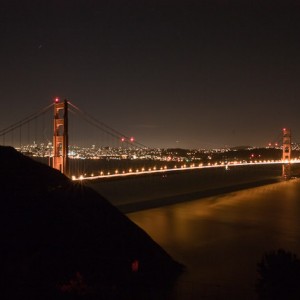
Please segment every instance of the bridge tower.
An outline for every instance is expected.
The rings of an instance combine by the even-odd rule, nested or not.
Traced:
[[[291,133],[290,129],[283,128],[283,145],[282,150],[283,148],[282,157],[283,164],[282,167],[282,174],[283,178],[288,179],[291,177],[291,162],[290,164],[291,156]]]
[[[52,167],[58,170],[67,176],[68,158],[68,104],[67,100],[63,100],[65,101],[60,103],[57,97],[54,104],[54,121],[53,144],[53,162]]]

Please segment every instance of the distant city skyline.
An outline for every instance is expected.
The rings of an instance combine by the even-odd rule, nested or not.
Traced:
[[[74,3],[66,1],[53,1],[41,4],[36,1],[19,1],[1,3],[0,17],[1,23],[0,35],[2,43],[0,51],[1,100],[0,130],[51,103],[56,97],[65,98],[103,122],[150,147],[200,149],[209,149],[245,145],[263,147],[276,140],[283,127],[291,128],[293,141],[300,143],[299,95],[300,62],[298,50],[300,46],[300,23],[299,18],[300,6],[297,1],[241,1],[137,1],[97,1],[87,0]]]

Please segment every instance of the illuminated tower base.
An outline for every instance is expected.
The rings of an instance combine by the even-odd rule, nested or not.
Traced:
[[[54,105],[54,122],[53,145],[53,163],[52,167],[58,170],[67,176],[68,152],[68,103],[65,99],[63,103],[56,99]]]
[[[291,177],[291,162],[290,164],[291,158],[291,133],[290,129],[285,129],[284,127],[283,132],[283,145],[282,150],[283,148],[282,161],[283,162],[282,169],[282,177],[285,179],[290,179]]]

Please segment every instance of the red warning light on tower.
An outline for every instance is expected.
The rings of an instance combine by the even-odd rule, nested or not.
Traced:
[[[132,136],[130,139],[130,142],[134,142],[134,138]]]
[[[55,103],[59,103],[59,98],[57,96],[55,99]]]
[[[121,139],[121,142],[124,142],[125,140],[125,138],[123,136]]]

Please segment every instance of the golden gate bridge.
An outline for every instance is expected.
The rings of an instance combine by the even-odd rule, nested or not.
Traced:
[[[239,166],[264,165],[282,165],[282,176],[285,178],[291,178],[291,164],[300,163],[300,159],[292,157],[291,129],[283,129],[281,140],[282,142],[282,159],[276,160],[233,161],[210,163],[205,164],[201,163],[188,163],[171,165],[149,166],[141,166],[139,167],[131,166],[121,169],[117,162],[113,171],[99,171],[98,174],[79,174],[78,169],[75,176],[69,163],[71,158],[79,158],[78,151],[74,151],[74,146],[70,146],[70,140],[77,134],[81,135],[80,139],[87,138],[87,133],[91,134],[92,130],[86,130],[80,134],[81,127],[76,120],[72,122],[71,114],[78,117],[96,130],[96,137],[92,141],[98,141],[103,144],[102,151],[104,151],[111,147],[121,149],[121,155],[124,159],[128,157],[128,151],[125,149],[146,149],[148,147],[137,141],[131,136],[125,134],[98,120],[91,115],[85,112],[68,100],[60,101],[57,97],[54,102],[44,108],[5,128],[0,131],[0,138],[2,138],[2,145],[10,145],[24,153],[31,147],[37,147],[39,140],[44,152],[41,156],[48,158],[47,163],[51,166],[74,180],[92,180],[104,178],[106,179],[113,178],[133,176],[165,173],[212,168],[229,168]],[[32,139],[34,144],[29,146]],[[23,141],[27,138],[27,142]]]

